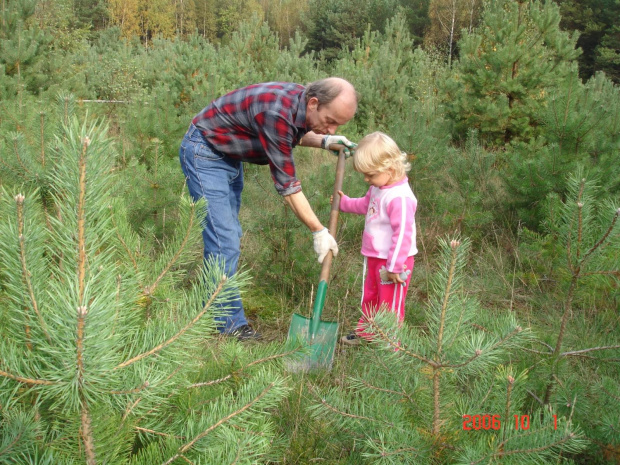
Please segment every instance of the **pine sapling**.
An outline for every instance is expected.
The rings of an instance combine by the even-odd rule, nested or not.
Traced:
[[[216,353],[220,359],[237,350],[235,344],[225,345],[214,342],[216,308],[225,307],[236,289],[242,288],[247,278],[243,272],[228,277],[216,262],[199,267],[196,279],[181,286],[180,272],[203,255],[191,246],[200,242],[200,222],[204,215],[204,203],[191,203],[186,197],[179,204],[178,224],[169,242],[153,252],[150,241],[137,234],[128,223],[123,199],[114,198],[113,164],[114,152],[104,126],[73,121],[57,138],[55,161],[50,173],[50,196],[57,214],[49,217],[48,228],[36,189],[11,195],[0,190],[0,273],[2,277],[0,339],[0,462],[19,463],[106,463],[144,465],[187,462],[228,463],[257,460],[271,450],[275,434],[268,415],[287,392],[285,379],[270,365],[281,357],[273,347],[234,355],[236,360],[243,360],[243,366],[210,364]],[[215,371],[218,382],[209,382]]]
[[[620,349],[620,343],[568,351],[562,351],[570,319],[573,314],[575,293],[580,282],[588,276],[604,276],[616,279],[620,278],[620,268],[617,261],[617,252],[620,247],[620,225],[618,220],[620,209],[610,204],[599,206],[595,200],[597,188],[594,182],[587,180],[579,170],[575,175],[571,176],[568,183],[568,196],[566,202],[561,202],[557,218],[552,217],[549,223],[550,232],[557,234],[564,247],[566,258],[566,267],[569,277],[563,303],[563,311],[555,345],[548,354],[552,360],[552,373],[544,394],[543,405],[549,405],[552,400],[553,390],[559,375],[557,368],[560,361],[566,356],[581,356],[587,353]]]

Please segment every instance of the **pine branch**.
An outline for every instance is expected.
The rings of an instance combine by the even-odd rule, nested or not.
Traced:
[[[362,379],[358,380],[366,387],[371,390],[379,392],[385,392],[383,393],[393,394],[397,396],[409,398],[406,392],[401,392],[375,386],[366,381]]]
[[[91,425],[91,421],[87,398],[84,391],[85,368],[84,363],[84,347],[86,320],[88,309],[84,302],[86,286],[86,263],[87,259],[86,248],[86,204],[87,182],[87,170],[86,155],[91,141],[87,135],[81,138],[81,149],[78,162],[78,194],[77,217],[77,235],[78,257],[77,270],[78,294],[77,329],[76,354],[77,362],[77,377],[81,409],[81,423],[80,432],[88,465],[96,465],[94,440]]]
[[[438,363],[425,357],[412,352],[398,342],[393,340],[375,321],[374,316],[369,316],[364,319],[369,323],[369,327],[372,331],[371,332],[380,336],[382,340],[390,345],[394,350],[398,350],[405,354],[417,359],[433,367],[439,366]]]
[[[607,239],[613,230],[620,214],[620,209],[618,209],[615,214],[608,229],[607,230],[598,242],[594,245],[592,247],[584,256],[581,262],[582,266],[586,261]]]
[[[45,157],[45,139],[44,135],[45,121],[45,113],[41,111],[40,114],[40,139],[41,149],[40,160],[41,166],[44,170],[46,162]]]
[[[6,371],[0,370],[0,376],[3,376],[7,378],[12,379],[21,383],[29,385],[55,385],[56,383],[51,381],[45,380],[26,378],[20,376],[14,375]]]
[[[80,306],[78,310],[77,343],[76,341],[77,351],[77,369],[79,394],[81,405],[81,413],[80,417],[81,423],[80,431],[88,465],[96,465],[94,441],[92,434],[90,413],[88,409],[88,403],[85,395],[83,391],[85,369],[84,368],[84,356],[83,358],[85,331],[85,318],[88,312],[86,306]]]
[[[174,342],[198,322],[205,314],[223,288],[228,278],[224,275],[220,281],[216,289],[208,301],[203,308],[201,312],[192,320],[178,332],[169,339],[150,350],[139,355],[116,366],[114,370],[126,367],[146,357],[153,355]]]
[[[79,104],[80,103],[108,103],[123,104],[127,104],[132,102],[120,100],[114,100],[94,99],[78,99]],[[147,104],[149,102],[142,102],[143,104]]]
[[[191,211],[190,220],[183,240],[175,254],[160,274],[152,285],[145,288],[144,293],[146,295],[152,295],[159,283],[168,272],[172,266],[178,259],[181,255],[182,251],[184,250],[192,231],[195,218],[195,203],[191,203]]]
[[[284,357],[294,353],[298,351],[295,349],[284,353],[277,354],[254,361],[226,376],[218,379],[206,382],[196,383],[188,386],[188,388],[192,388],[203,387],[218,384],[227,380],[242,373],[243,371],[252,366],[269,361]]]
[[[90,144],[90,140],[87,136],[82,139],[82,149],[78,163],[79,173],[79,191],[77,212],[78,246],[78,287],[79,291],[78,298],[78,307],[84,307],[84,300],[86,269],[86,245],[85,236],[86,224],[85,215],[86,193],[86,155],[87,149]]]
[[[538,453],[543,452],[552,448],[558,446],[565,444],[575,438],[575,433],[569,433],[568,435],[557,441],[553,443],[543,446],[537,448],[525,449],[519,449],[506,451],[502,451],[488,455],[475,462],[472,462],[468,465],[476,465],[484,462],[491,459],[500,457],[504,457],[517,454],[534,454]]]
[[[535,394],[529,390],[527,390],[527,393],[531,395],[541,406],[544,406],[544,401],[541,399]]]
[[[508,376],[507,379],[508,384],[507,389],[506,400],[504,412],[504,418],[509,418],[510,411],[512,404],[512,393],[514,386],[515,379],[511,376]],[[502,442],[505,442],[507,432],[505,427],[502,436]]]
[[[95,450],[91,426],[91,422],[90,413],[85,399],[82,399],[81,416],[81,420],[80,437],[81,435],[85,451],[87,465],[96,465]]]
[[[581,276],[590,276],[597,275],[614,276],[620,279],[620,271],[617,271],[613,270],[611,271],[596,271],[584,273],[583,272]]]
[[[13,139],[14,153],[17,160],[22,170],[27,174],[32,174],[30,170],[24,165],[24,163],[19,154],[18,144],[17,141],[17,137],[14,137]]]
[[[123,238],[119,233],[118,227],[114,217],[114,215],[113,214],[111,219],[113,226],[116,232],[116,235],[121,244],[125,250],[127,254],[127,255],[131,261],[135,271],[138,272],[138,265],[133,253],[132,252]]]
[[[585,349],[574,351],[564,352],[559,355],[561,356],[569,356],[578,355],[589,352],[603,350],[616,349],[620,348],[620,345],[615,345],[613,346],[607,346],[597,347]]]
[[[110,394],[115,395],[122,395],[135,394],[141,391],[150,387],[150,382],[146,381],[140,386],[129,390],[119,391],[109,391]]]
[[[13,447],[19,443],[24,433],[24,429],[17,434],[12,442],[7,444],[5,448],[0,450],[0,457],[1,457],[9,452]]]
[[[441,356],[444,329],[446,314],[453,280],[455,272],[457,259],[457,249],[461,242],[457,240],[452,240],[450,244],[452,251],[451,256],[451,260],[448,273],[448,280],[445,287],[445,291],[441,309],[440,324],[437,340],[437,345],[436,360],[438,364],[440,360]]]
[[[193,439],[178,449],[178,452],[172,457],[161,465],[169,465],[186,452],[193,447],[195,443],[223,424],[235,417],[241,414],[250,408],[267,394],[273,387],[275,383],[270,383],[259,395],[247,404],[234,412],[221,419],[198,435]]]
[[[160,432],[153,430],[141,427],[136,427],[133,428],[138,431],[147,433],[161,436],[166,437],[170,437],[172,438],[185,440],[186,438],[183,436],[178,436],[167,433]]]
[[[47,330],[47,327],[40,312],[39,307],[30,278],[31,274],[28,270],[26,257],[26,253],[24,231],[24,214],[23,209],[25,197],[21,194],[14,197],[17,205],[18,235],[18,239],[20,248],[20,261],[22,269],[22,278],[23,280],[29,295],[31,304],[39,321],[39,323],[48,341],[51,342],[50,336]]]
[[[435,437],[439,437],[440,429],[442,424],[441,420],[440,403],[440,381],[441,369],[437,367],[433,367],[433,417],[432,432]]]
[[[318,396],[310,384],[306,384],[312,394],[319,399],[322,405],[333,412],[341,416],[361,420],[365,420],[373,422],[385,423],[393,428],[394,425],[384,420],[377,419],[363,416],[357,415],[342,411],[330,404],[323,398]]]
[[[503,338],[498,341],[494,344],[488,349],[483,352],[480,348],[475,351],[475,354],[465,361],[461,363],[457,364],[439,364],[438,367],[445,368],[460,368],[467,365],[479,357],[484,353],[490,352],[504,344],[507,341],[522,331],[522,327],[517,326],[514,330]]]
[[[401,394],[409,401],[411,405],[414,405],[415,403],[413,399],[411,397],[406,391],[404,387],[402,386],[400,377],[397,377],[395,381],[397,382],[398,386],[402,389],[402,393]],[[385,360],[381,357],[376,357],[377,361],[385,368],[386,372],[390,373],[390,370],[385,363]]]

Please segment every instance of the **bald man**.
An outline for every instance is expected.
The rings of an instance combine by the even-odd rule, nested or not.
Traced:
[[[243,187],[243,162],[268,165],[276,189],[299,219],[312,232],[314,248],[320,263],[330,250],[336,255],[338,251],[337,243],[316,216],[302,191],[301,184],[296,175],[292,149],[297,145],[328,149],[331,144],[341,144],[351,150],[356,145],[344,137],[335,135],[337,128],[352,119],[357,109],[357,93],[349,82],[341,78],[331,77],[311,83],[306,87],[295,83],[273,82],[252,85],[235,90],[213,101],[194,117],[180,147],[180,160],[190,195],[195,200],[206,198],[207,212],[203,228],[204,258],[209,262],[215,260],[223,265],[226,275],[231,276],[237,271],[242,231],[238,217]],[[259,334],[248,324],[239,294],[221,309],[222,316],[215,318],[220,332],[244,340],[261,338]]]

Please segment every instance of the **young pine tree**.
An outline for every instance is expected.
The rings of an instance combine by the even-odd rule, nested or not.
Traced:
[[[161,254],[155,254],[127,223],[123,199],[113,198],[113,148],[104,128],[72,120],[58,137],[56,163],[50,174],[50,192],[55,214],[46,218],[35,189],[15,193],[0,190],[0,463],[113,464],[253,463],[273,447],[274,432],[265,411],[275,406],[286,392],[283,379],[263,362],[278,356],[264,356],[254,361],[252,351],[239,352],[238,344],[207,343],[214,332],[213,314],[217,304],[225,304],[232,290],[244,285],[245,275],[225,276],[219,267],[211,263],[201,270],[199,279],[181,288],[178,272],[199,259],[190,244],[200,243],[200,219],[204,217],[204,205],[182,199],[174,236],[169,236]]]
[[[534,350],[542,357],[536,368],[536,376],[541,382],[536,388],[542,403],[560,411],[574,410],[573,418],[581,425],[595,444],[619,445],[620,437],[617,428],[620,411],[618,404],[620,392],[617,384],[609,381],[620,376],[617,362],[620,351],[617,316],[618,283],[620,279],[620,207],[610,199],[601,199],[599,184],[585,175],[583,169],[578,169],[567,181],[568,191],[565,201],[556,195],[550,195],[546,203],[547,211],[546,236],[536,238],[534,244],[546,244],[553,262],[550,280],[555,286],[547,290],[560,304],[558,314],[551,308],[547,312],[554,327],[553,332],[545,339],[547,350]]]
[[[459,41],[460,59],[454,67],[452,76],[443,87],[447,113],[455,123],[455,136],[463,136],[469,128],[477,128],[486,144],[502,145],[516,139],[528,139],[536,135],[541,111],[545,104],[547,93],[561,83],[569,70],[566,66],[580,54],[575,48],[576,38],[559,29],[560,16],[557,5],[552,2],[541,2],[533,0],[498,0],[486,3],[481,22],[474,32],[467,34]]]
[[[365,463],[382,464],[479,464],[558,463],[564,453],[578,450],[584,446],[579,434],[568,419],[555,417],[550,410],[530,415],[525,409],[527,372],[517,373],[511,365],[506,365],[510,355],[516,355],[520,345],[530,337],[529,332],[517,325],[512,315],[500,317],[486,314],[474,300],[467,296],[464,286],[465,270],[469,241],[454,239],[449,241],[441,240],[440,270],[434,278],[423,327],[417,329],[405,324],[399,326],[391,312],[380,312],[367,321],[366,330],[376,335],[371,344],[358,352],[357,357],[361,366],[360,373],[348,380],[343,387],[319,395],[320,400],[313,409],[316,416],[330,415],[339,430],[355,439],[355,447],[365,459]]]
[[[600,72],[583,85],[575,70],[565,82],[549,94],[545,108],[541,114],[545,129],[544,136],[528,141],[516,141],[507,148],[506,157],[508,164],[502,174],[510,193],[510,202],[528,227],[538,230],[546,214],[544,199],[551,193],[566,195],[569,176],[580,166],[588,166],[590,173],[598,178],[604,191],[614,194],[620,192],[620,167],[617,162],[617,155],[620,144],[620,89]]]

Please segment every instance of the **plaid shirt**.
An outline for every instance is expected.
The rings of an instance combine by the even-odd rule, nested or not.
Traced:
[[[306,111],[305,88],[299,84],[280,82],[272,82],[252,85],[233,91],[215,100],[194,117],[192,122],[200,131],[213,150],[232,159],[257,164],[269,164],[276,190],[282,195],[289,195],[301,191],[301,182],[296,178],[292,151],[306,132]]]

